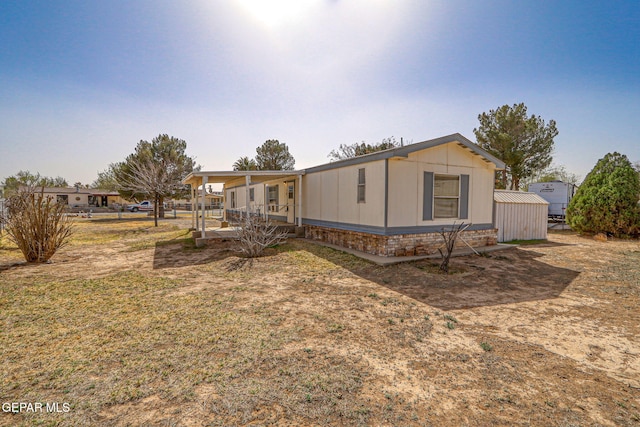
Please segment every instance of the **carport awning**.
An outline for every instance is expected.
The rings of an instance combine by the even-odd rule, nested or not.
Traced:
[[[246,177],[250,175],[252,183],[258,183],[272,180],[288,178],[304,175],[305,171],[281,171],[200,171],[190,173],[183,181],[184,184],[188,184],[195,189],[200,187],[203,183],[205,176],[208,184],[215,183],[221,183],[227,185],[232,185],[236,183],[241,184],[245,183]]]
[[[201,225],[197,223],[198,209],[199,203],[203,212],[205,208],[205,200],[207,193],[205,188],[206,184],[221,183],[224,187],[240,185],[247,185],[269,181],[284,179],[289,179],[297,177],[299,181],[298,190],[298,195],[296,201],[298,208],[298,225],[302,227],[302,177],[306,172],[303,170],[295,170],[281,171],[199,171],[190,173],[182,182],[187,185],[191,186],[195,207],[193,219],[194,221],[194,228],[198,229],[200,227],[203,239],[205,236],[205,214],[201,215]],[[247,190],[246,195],[246,206],[249,206],[249,193]],[[223,203],[226,203],[224,192],[223,193]]]

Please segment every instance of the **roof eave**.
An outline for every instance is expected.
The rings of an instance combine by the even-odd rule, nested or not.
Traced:
[[[505,163],[492,155],[459,133],[449,135],[430,140],[377,152],[324,164],[306,169],[307,173],[318,172],[325,170],[354,165],[374,161],[396,158],[407,158],[410,153],[434,147],[448,143],[456,142],[468,149],[474,154],[480,156],[486,163],[492,163],[496,166],[496,170],[501,170],[505,169]]]

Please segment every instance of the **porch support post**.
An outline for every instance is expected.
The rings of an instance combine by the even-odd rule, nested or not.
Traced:
[[[200,231],[199,214],[199,197],[198,186],[196,185],[194,189],[194,196],[192,209],[194,212],[195,223],[195,227],[196,231]]]
[[[195,200],[195,195],[194,184],[190,184],[191,198],[191,209],[192,225],[192,229],[195,230],[196,228],[197,222],[195,214],[194,204]]]
[[[227,208],[226,197],[226,185],[227,184],[223,183],[222,192],[222,217],[223,221],[227,221],[227,215],[226,210],[227,212],[226,206]]]
[[[298,226],[302,228],[302,218],[303,214],[302,205],[302,175],[298,175],[298,210],[297,208],[298,214]]]
[[[248,219],[249,215],[249,207],[250,201],[249,192],[249,188],[251,181],[251,177],[248,173],[245,177],[245,202],[246,216]]]
[[[268,222],[268,206],[269,208],[268,202],[268,198],[267,200],[268,194],[268,190],[269,186],[270,185],[266,184],[264,186],[264,206],[265,218],[265,222],[269,223]]]
[[[206,231],[205,228],[205,210],[206,192],[206,188],[205,188],[208,181],[208,176],[203,176],[203,177],[201,193],[202,201],[201,200],[202,206],[202,221],[201,238],[205,238]]]

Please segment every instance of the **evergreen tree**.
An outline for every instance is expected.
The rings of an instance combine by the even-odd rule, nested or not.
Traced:
[[[122,197],[129,199],[136,199],[147,198],[154,201],[154,218],[157,227],[157,216],[164,217],[163,205],[165,198],[182,198],[189,194],[188,186],[182,185],[182,179],[196,169],[194,159],[186,155],[186,142],[180,139],[161,134],[150,142],[141,140],[135,148],[135,152],[129,155],[124,162],[109,165],[111,172],[118,185],[118,190]]]
[[[506,171],[499,171],[499,187],[504,188],[510,187],[513,191],[521,188],[519,183],[551,165],[554,140],[558,133],[555,121],[551,119],[547,126],[541,116],[527,115],[527,108],[523,103],[511,105],[506,105],[479,115],[480,126],[474,130],[479,145],[484,149],[504,162],[506,166]]]
[[[640,199],[640,180],[639,175],[625,155],[616,152],[608,154],[598,162],[578,189],[567,209],[567,221],[571,228],[579,232],[590,233],[604,233],[618,237],[637,235],[640,231],[640,208],[638,204]]]
[[[257,154],[255,161],[258,170],[294,170],[295,160],[289,152],[287,145],[276,140],[267,140],[264,144],[256,149]]]

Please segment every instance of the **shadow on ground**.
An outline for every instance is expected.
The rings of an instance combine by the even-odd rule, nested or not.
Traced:
[[[232,241],[226,241],[220,240],[212,242],[201,248],[196,247],[193,238],[184,238],[157,242],[155,246],[153,264],[154,269],[185,267],[206,264],[211,262],[221,260],[233,256],[238,256],[238,252],[234,250]]]
[[[535,251],[535,247],[519,248],[511,248],[481,256],[473,255],[452,258],[450,266],[452,273],[446,275],[438,271],[439,260],[426,260],[382,267],[368,263],[349,263],[344,256],[333,256],[337,251],[326,248],[320,249],[311,245],[309,250],[316,254],[344,267],[361,277],[426,304],[445,310],[497,305],[557,298],[572,282],[579,275],[578,271],[553,266],[541,260],[543,254]],[[549,247],[555,243],[544,243],[539,247]]]
[[[90,223],[101,224],[119,223],[134,222],[147,222],[154,223],[154,218],[155,217],[141,214],[133,214],[129,215],[125,215],[120,218],[114,217],[102,217],[82,218],[82,221]],[[158,223],[169,221],[173,221],[186,220],[182,217],[175,218],[171,215],[163,218],[158,218]]]

